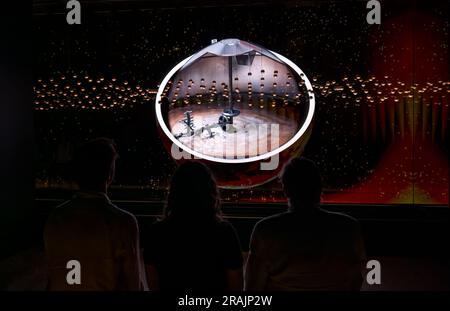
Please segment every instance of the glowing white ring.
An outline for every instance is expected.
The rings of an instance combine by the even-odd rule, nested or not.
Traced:
[[[156,105],[155,105],[157,120],[163,131],[170,140],[180,148],[194,156],[203,159],[215,162],[226,163],[248,163],[263,160],[271,157],[285,150],[295,143],[306,131],[312,121],[315,109],[315,98],[312,86],[306,75],[297,65],[285,57],[275,52],[269,51],[272,53],[289,66],[304,80],[309,96],[309,107],[307,116],[304,123],[297,133],[287,142],[281,146],[267,153],[253,157],[232,159],[226,158],[217,158],[200,153],[186,146],[176,139],[167,127],[162,116],[161,107],[161,96],[165,87],[170,79],[191,57],[191,55],[176,65],[165,77],[161,83],[156,96]]]

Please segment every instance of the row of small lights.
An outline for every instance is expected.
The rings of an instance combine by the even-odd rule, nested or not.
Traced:
[[[47,80],[39,79],[33,88],[35,110],[49,110],[69,108],[96,110],[120,108],[133,108],[134,105],[153,100],[157,91],[156,89],[144,88],[138,84],[133,86],[126,80],[120,81],[114,77],[108,80],[102,76],[95,78],[88,75],[80,76],[75,74],[70,77],[63,75],[58,78],[51,78]],[[387,75],[382,79],[371,78],[365,79],[357,75],[353,78],[345,77],[339,82],[334,80],[319,84],[317,76],[313,78],[313,87],[317,95],[324,97],[333,96],[345,99],[352,98],[357,106],[362,100],[370,105],[379,102],[383,102],[391,98],[397,103],[403,97],[412,98],[416,96],[426,96],[437,99],[448,96],[450,92],[450,82],[445,81],[429,82],[422,85],[415,84],[411,86],[399,81],[392,82]],[[216,80],[211,81],[208,91],[210,98],[201,93],[192,95],[187,92],[181,99],[178,93],[185,81],[179,80],[176,85],[172,105],[181,100],[186,104],[190,103],[190,98],[195,97],[196,104],[201,104],[204,98],[210,102],[214,101],[214,96],[218,94]],[[300,103],[301,93],[291,96],[287,91],[282,101],[286,105],[290,97],[294,98],[296,104]],[[248,106],[252,106],[253,85],[249,81],[247,88]],[[264,85],[262,82],[258,96],[260,108],[264,108]],[[227,99],[229,95],[228,85],[224,82],[220,84],[223,89],[223,97]],[[166,97],[174,82],[169,81],[162,95]],[[242,98],[240,89],[236,87],[237,102],[240,102]],[[187,86],[188,91],[196,84],[191,78]],[[201,79],[201,89],[206,90],[205,79]],[[273,91],[272,107],[275,107],[275,100],[277,93]],[[291,86],[292,76],[288,75],[287,87]],[[300,88],[304,87],[304,82],[301,78],[298,84]],[[275,81],[272,86],[276,89],[278,85]],[[274,77],[279,74],[275,70]]]
[[[145,101],[149,101],[153,99],[156,91],[148,88],[144,88],[139,85],[131,86],[129,82],[125,80],[121,81],[114,77],[108,80],[102,76],[95,78],[88,75],[80,76],[75,74],[70,76],[63,75],[58,78],[51,78],[47,80],[39,79],[33,88],[35,110],[49,110],[65,108],[74,108],[94,110],[117,108],[133,107],[133,105]]]
[[[376,102],[384,102],[390,98],[397,102],[406,97],[411,99],[415,97],[426,96],[432,97],[438,99],[442,99],[450,94],[450,82],[445,81],[429,82],[421,86],[418,84],[408,85],[404,82],[398,81],[392,82],[387,75],[382,79],[378,79],[371,77],[368,79],[364,79],[360,76],[355,76],[354,80],[344,76],[340,85],[335,81],[328,81],[323,85],[314,84],[314,87],[322,97],[326,97],[340,93],[340,97],[344,99],[351,96],[355,97],[355,103],[359,104],[362,101],[366,101],[370,105]]]
[[[210,84],[211,85],[207,92],[206,91],[205,79],[201,77],[199,88],[204,92],[193,95],[197,98],[195,101],[198,105],[202,104],[203,95],[210,96],[206,101],[213,102],[216,100],[217,93],[217,83],[214,79]],[[273,82],[271,91],[272,99],[271,103],[272,107],[276,107],[276,98],[283,98],[284,105],[288,105],[290,96],[291,97],[295,98],[295,104],[300,104],[301,93],[298,93],[293,96],[288,92],[284,92],[284,96],[280,96],[277,92],[278,82]],[[260,108],[264,108],[264,97],[266,93],[264,91],[265,85],[264,68],[259,71],[261,73],[258,98],[260,104]],[[187,87],[187,92],[181,100],[184,104],[189,104],[192,97],[190,91],[195,83],[192,79],[189,79]],[[179,99],[179,92],[184,83],[185,82],[181,79],[177,81],[177,82],[172,100],[172,106],[174,106]],[[254,92],[252,82],[247,82],[247,98],[249,107],[253,107],[253,94],[258,92]],[[222,96],[225,100],[229,98],[229,87],[227,83],[223,82],[221,83],[222,91]],[[235,102],[240,103],[243,98],[240,87],[236,87],[234,90]],[[173,81],[169,81],[162,94],[162,96],[167,96],[172,86]],[[286,88],[290,89],[291,85],[292,76],[290,72],[286,72],[287,77]],[[276,81],[279,73],[278,70],[274,70],[273,77]],[[304,85],[304,81],[302,76],[300,81],[298,84],[301,89]],[[234,77],[234,82],[239,83],[239,77]],[[253,72],[248,72],[247,76],[252,76]]]

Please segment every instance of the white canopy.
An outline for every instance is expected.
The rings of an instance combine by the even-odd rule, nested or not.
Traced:
[[[209,46],[192,55],[188,60],[177,72],[173,78],[174,85],[169,92],[169,98],[173,98],[174,94],[177,93],[178,98],[183,98],[188,92],[191,96],[201,93],[207,93],[214,80],[218,92],[221,93],[223,89],[222,83],[229,85],[231,75],[233,88],[231,90],[233,93],[235,88],[239,88],[241,92],[246,93],[249,82],[252,85],[253,91],[258,93],[262,92],[284,96],[287,92],[291,97],[300,92],[295,77],[294,71],[271,51],[257,45],[253,44],[237,39],[226,39]],[[178,81],[184,81],[180,85]],[[263,89],[260,85],[264,85]]]
[[[202,57],[209,56],[221,56],[226,57],[231,56],[235,56],[253,53],[257,55],[263,55],[278,62],[282,63],[283,62],[270,51],[262,47],[248,42],[237,39],[224,39],[207,47],[192,55],[188,62],[180,69],[182,70],[190,65],[198,59]]]

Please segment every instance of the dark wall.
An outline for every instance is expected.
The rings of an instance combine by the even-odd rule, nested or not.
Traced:
[[[33,126],[31,99],[31,43],[30,39],[31,27],[31,8],[30,3],[22,1],[1,9],[8,14],[0,19],[0,28],[2,40],[0,54],[0,178],[0,258],[13,253],[26,244],[32,239],[34,224],[32,220],[33,208],[33,180],[32,176],[33,148],[32,132]]]

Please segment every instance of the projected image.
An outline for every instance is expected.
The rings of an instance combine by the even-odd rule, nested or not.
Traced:
[[[156,99],[156,116],[163,133],[162,138],[166,143],[169,154],[173,152],[174,145],[187,152],[190,158],[195,157],[207,160],[214,166],[220,187],[228,188],[248,188],[268,181],[274,178],[284,163],[279,163],[279,158],[288,159],[286,151],[280,157],[280,152],[290,149],[289,155],[301,145],[305,143],[306,134],[310,127],[314,112],[314,92],[310,82],[301,69],[283,56],[259,46],[237,39],[225,39],[210,45],[182,61],[170,71],[160,86]],[[277,157],[273,168],[261,171],[256,162],[273,156]],[[241,164],[239,171],[232,168],[217,163]]]
[[[341,3],[301,2],[290,4],[255,4],[244,6],[202,7],[168,10],[164,8],[144,7],[139,10],[125,10],[118,1],[110,11],[87,3],[82,24],[74,28],[54,27],[59,11],[34,9],[34,101],[37,157],[36,162],[36,190],[49,198],[58,192],[74,190],[74,185],[68,168],[75,146],[94,137],[104,136],[114,138],[120,155],[110,195],[117,197],[164,201],[172,172],[181,163],[195,157],[211,168],[221,188],[221,198],[226,202],[284,202],[285,198],[277,176],[289,157],[304,155],[318,164],[323,177],[324,203],[448,205],[449,190],[448,131],[450,84],[449,71],[449,22],[443,6],[419,1],[420,6],[389,5],[383,6],[383,19],[381,25],[369,25],[366,20],[367,9],[353,1]],[[266,165],[276,158],[278,163],[270,169],[261,169],[261,165]]]
[[[305,84],[304,73],[296,66],[292,69],[275,53],[258,46],[236,39],[226,39],[205,48],[179,64],[175,76],[166,83],[160,86],[162,97],[167,97],[170,104],[168,120],[172,135],[182,144],[199,153],[208,156],[209,160],[222,162],[224,158],[233,159],[229,163],[240,163],[264,153],[277,150],[279,146],[287,144],[286,149],[297,140],[302,133],[294,138],[301,127],[303,132],[308,128],[313,116],[313,91],[309,81],[310,98]],[[161,109],[158,103],[161,99],[157,96],[157,114]],[[165,130],[168,126],[162,121],[161,125]],[[307,119],[308,112],[309,117],[304,127],[302,123]]]

